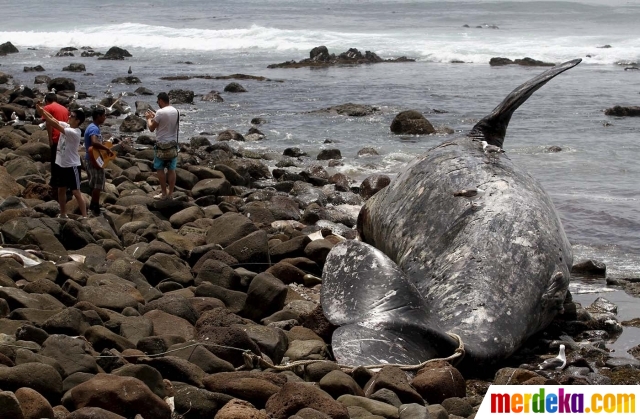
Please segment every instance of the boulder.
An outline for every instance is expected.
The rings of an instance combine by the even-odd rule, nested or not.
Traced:
[[[113,46],[102,56],[97,59],[102,60],[124,60],[125,58],[132,57],[132,56],[127,50],[114,46]]]
[[[295,414],[300,410],[304,408],[311,408],[323,413],[334,419],[349,419],[349,415],[346,407],[322,390],[307,383],[297,383],[291,382],[283,385],[281,389],[267,401],[265,408],[270,417],[274,419],[286,419]]]
[[[138,413],[143,412],[151,418],[166,419],[171,419],[171,411],[168,405],[148,388],[144,382],[132,377],[123,377],[111,374],[98,374],[93,378],[71,389],[64,397],[63,403],[68,409],[73,410],[89,407],[98,407],[126,417],[133,417]]]
[[[399,112],[393,120],[390,126],[390,130],[395,134],[410,135],[426,135],[435,133],[435,129],[432,125],[419,111],[413,110]]]
[[[466,385],[464,379],[458,370],[446,362],[442,361],[438,361],[429,364],[418,372],[416,376],[411,383],[420,395],[430,404],[439,404],[444,400],[451,397],[466,397]]]

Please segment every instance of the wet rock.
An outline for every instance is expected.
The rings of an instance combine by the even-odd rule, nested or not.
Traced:
[[[583,261],[573,265],[571,271],[571,273],[581,274],[585,275],[594,276],[602,276],[606,275],[606,265],[602,262],[596,261],[591,259],[589,260]]]
[[[126,76],[124,77],[119,77],[112,80],[111,79],[111,83],[116,83],[130,85],[136,84],[140,84],[142,82],[141,81],[138,77],[134,76]]]
[[[241,134],[234,130],[226,130],[219,133],[216,139],[216,141],[232,141],[230,140],[239,141],[243,141],[245,140],[243,136]]]
[[[19,53],[19,50],[10,42],[6,42],[2,44],[0,44],[0,56],[15,53]],[[5,82],[2,83],[6,83],[6,80]]]
[[[388,176],[384,175],[371,175],[364,180],[359,187],[360,195],[364,200],[368,199],[380,190],[390,184],[391,180]]]
[[[317,160],[323,160],[342,159],[341,153],[339,149],[324,149],[319,152],[319,153],[317,157]]]
[[[97,59],[102,60],[123,60],[132,56],[127,50],[114,46],[113,46],[102,56]]]
[[[635,116],[640,116],[640,106],[630,106],[628,107],[616,105],[615,107],[609,108],[605,110],[605,115],[622,117]]]
[[[77,72],[86,72],[86,68],[84,64],[80,63],[72,63],[67,66],[63,67],[62,71]]]
[[[236,82],[232,82],[225,86],[224,91],[227,92],[236,93],[247,92],[247,91],[243,86]]]
[[[310,58],[304,59],[298,62],[292,61],[269,65],[268,68],[289,68],[312,67],[324,67],[336,65],[348,65],[369,64],[387,62],[411,62],[416,60],[405,57],[401,57],[393,59],[382,59],[376,54],[368,50],[364,54],[355,48],[351,48],[347,51],[339,54],[329,53],[325,45],[313,48],[310,52]]]
[[[395,134],[414,135],[426,135],[435,133],[435,129],[427,119],[418,111],[411,110],[401,112],[395,116],[390,126],[390,130]]]

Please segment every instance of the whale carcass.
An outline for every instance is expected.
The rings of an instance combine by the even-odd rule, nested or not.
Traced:
[[[399,364],[416,364],[432,358],[451,355],[459,343],[449,333],[459,335],[465,345],[466,353],[462,366],[490,365],[508,357],[530,336],[546,327],[562,309],[569,282],[572,251],[552,201],[539,183],[502,153],[494,153],[502,148],[507,126],[512,114],[532,94],[555,76],[579,64],[579,58],[554,67],[518,87],[490,114],[477,123],[467,135],[442,143],[411,162],[390,184],[367,201],[359,214],[358,231],[362,241],[348,241],[335,246],[328,256],[324,267],[321,300],[324,314],[337,328],[332,337],[332,348],[337,361],[346,365]],[[465,197],[474,189],[482,191],[482,196],[471,204]]]

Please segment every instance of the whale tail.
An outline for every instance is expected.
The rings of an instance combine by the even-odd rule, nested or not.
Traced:
[[[578,65],[583,60],[579,59],[575,59],[556,66],[546,71],[521,85],[511,92],[494,110],[475,125],[467,136],[482,138],[490,144],[502,148],[504,139],[509,122],[512,115],[515,111],[521,105],[537,90],[553,78],[561,73]]]
[[[374,247],[360,241],[348,241],[336,245],[329,254],[325,262],[321,300],[324,314],[332,324],[340,326],[333,334],[332,347],[335,358],[339,363],[353,366],[374,365],[383,363],[415,365],[436,357],[452,355],[459,343],[439,328],[416,287],[390,258]]]

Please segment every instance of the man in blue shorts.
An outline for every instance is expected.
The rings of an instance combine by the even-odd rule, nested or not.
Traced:
[[[68,218],[66,211],[66,198],[67,187],[71,190],[73,195],[77,200],[79,209],[83,217],[86,217],[86,205],[83,197],[80,191],[80,157],[78,151],[81,139],[81,131],[79,127],[84,121],[85,117],[84,113],[81,109],[77,109],[69,113],[69,123],[59,121],[56,119],[38,103],[36,108],[46,120],[46,122],[61,133],[58,144],[55,162],[57,169],[58,176],[57,187],[60,210],[59,218]]]
[[[154,158],[154,170],[156,170],[161,189],[161,193],[155,196],[156,199],[172,199],[176,181],[177,151],[174,157],[167,159],[163,159],[158,156],[158,148],[164,145],[175,144],[177,150],[179,119],[179,114],[176,108],[170,105],[168,93],[162,92],[157,95],[157,103],[160,108],[157,112],[149,110],[145,113],[147,124],[151,132],[156,131],[156,152]],[[168,182],[168,192],[167,189],[167,180]],[[166,176],[165,169],[167,170]]]
[[[89,156],[89,148],[93,146],[97,148],[104,147],[101,132],[99,127],[106,121],[106,112],[104,108],[95,108],[92,112],[92,122],[85,131],[84,140],[84,145],[86,150],[85,161],[87,171],[89,179],[89,186],[92,190],[91,195],[91,202],[89,208],[93,215],[97,216],[101,214],[99,201],[101,192],[105,189],[105,173],[104,169],[93,165]]]

